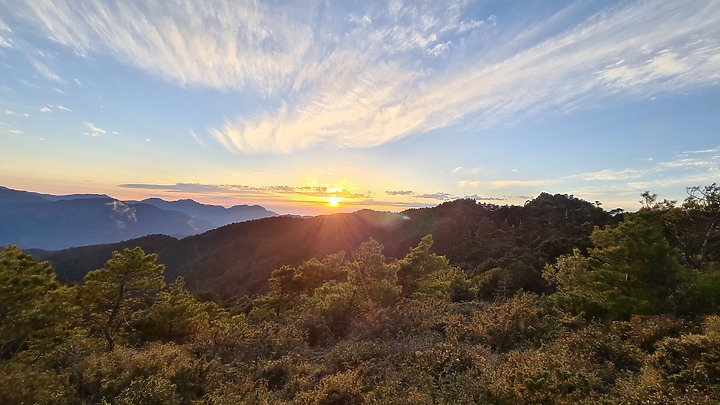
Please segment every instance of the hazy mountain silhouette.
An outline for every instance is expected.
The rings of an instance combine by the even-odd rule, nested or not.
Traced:
[[[183,237],[204,232],[225,224],[277,214],[258,206],[238,206],[227,209],[223,207],[199,204],[191,200],[168,202],[158,199],[147,202],[123,202],[104,195],[79,194],[63,196],[48,195],[0,187],[0,246],[12,244],[25,248],[55,250],[73,247],[117,242],[153,234],[163,234],[175,237]]]
[[[193,218],[199,218],[210,223],[215,227],[223,226],[227,224],[278,215],[277,213],[267,210],[263,207],[258,205],[238,205],[228,208],[212,205],[203,204],[190,199],[186,199],[174,201],[168,201],[157,198],[151,198],[140,201],[142,203],[150,204],[165,210],[172,210],[182,212]]]

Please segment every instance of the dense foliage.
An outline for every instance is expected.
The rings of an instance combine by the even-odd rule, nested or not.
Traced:
[[[644,208],[612,224],[592,230],[588,242],[559,256],[550,254],[543,271],[537,271],[540,251],[553,252],[550,243],[538,250],[509,247],[481,265],[458,267],[455,261],[432,251],[440,237],[427,235],[397,259],[387,259],[382,244],[371,238],[350,254],[341,252],[278,267],[271,273],[265,294],[237,296],[222,302],[202,301],[188,291],[181,277],[166,286],[157,257],[138,248],[115,252],[103,268],[88,273],[83,284],[60,284],[48,263],[39,262],[11,245],[0,252],[0,403],[235,404],[240,403],[377,404],[668,403],[714,403],[720,395],[720,188],[713,186],[689,189],[689,197],[681,205],[644,193]],[[455,258],[473,255],[470,241],[464,253],[456,252]],[[481,229],[468,240],[486,238]]]

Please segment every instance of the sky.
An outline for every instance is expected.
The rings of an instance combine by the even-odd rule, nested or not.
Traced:
[[[668,0],[628,1],[286,1],[184,0],[168,1],[0,0],[0,186],[54,194],[99,193],[130,201],[156,196],[169,200],[187,198],[218,205],[259,204],[277,212],[310,215],[364,209],[398,211],[467,197],[497,205],[522,204],[542,192],[568,194],[614,209],[637,210],[641,193],[648,190],[662,198],[683,200],[687,187],[720,182],[720,1]]]

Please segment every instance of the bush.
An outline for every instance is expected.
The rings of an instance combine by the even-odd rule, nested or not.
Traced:
[[[474,314],[464,334],[466,340],[487,345],[496,350],[505,351],[517,348],[532,346],[551,340],[561,329],[563,320],[567,322],[573,322],[573,320],[553,307],[546,298],[531,294],[521,294],[505,302],[489,304],[480,311]]]

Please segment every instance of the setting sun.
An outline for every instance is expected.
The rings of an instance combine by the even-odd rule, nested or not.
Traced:
[[[328,203],[331,207],[337,207],[338,205],[342,200],[340,197],[332,196],[334,197],[327,197]]]

